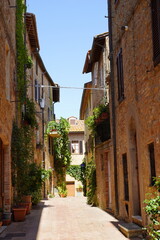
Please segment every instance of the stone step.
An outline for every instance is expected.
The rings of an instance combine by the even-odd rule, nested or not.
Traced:
[[[142,227],[143,226],[142,223],[142,217],[138,215],[136,216],[132,216],[132,221],[136,224]]]
[[[143,229],[139,226],[134,223],[120,223],[122,224],[118,224],[119,230],[128,238],[134,237],[138,237],[138,236],[142,235]]]
[[[7,226],[1,226],[0,229],[0,237],[5,237],[7,232]]]

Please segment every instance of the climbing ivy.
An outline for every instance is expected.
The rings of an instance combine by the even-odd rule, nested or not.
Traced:
[[[96,186],[97,188],[96,179],[96,168],[95,164],[93,160],[91,160],[87,165],[86,169],[86,173],[87,187],[87,203],[93,206],[97,205],[96,196]]]
[[[26,7],[24,4],[25,3],[21,0],[17,0],[16,23],[16,41],[17,59],[17,74],[18,92],[19,100],[22,105],[25,100],[26,92],[26,82],[25,69],[25,65],[27,61],[27,53],[25,43],[24,35],[25,31],[24,18],[24,14]]]
[[[82,181],[80,182],[84,181],[82,179],[82,175],[81,166],[79,165],[72,165],[70,166],[69,166],[67,170],[67,174],[71,176],[72,177],[73,177],[78,181]]]
[[[59,135],[59,137],[58,138],[54,138],[53,144],[54,150],[54,167],[56,172],[57,178],[57,184],[59,187],[63,185],[64,187],[65,181],[66,171],[70,164],[71,160],[71,154],[69,150],[69,142],[68,135],[70,126],[67,120],[61,117],[62,118],[58,121],[60,122],[50,121],[47,128],[47,134],[51,132],[55,129],[56,129]]]

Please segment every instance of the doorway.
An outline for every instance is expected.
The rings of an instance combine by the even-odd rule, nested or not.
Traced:
[[[132,196],[133,210],[132,215],[135,216],[141,216],[140,196],[140,189],[139,172],[139,165],[138,154],[137,139],[137,135],[136,130],[135,123],[132,119],[130,127],[130,144],[129,142],[130,148],[129,146],[131,164],[131,174],[132,188],[131,186],[132,192]]]
[[[0,208],[3,208],[4,202],[4,148],[2,140],[0,138]]]

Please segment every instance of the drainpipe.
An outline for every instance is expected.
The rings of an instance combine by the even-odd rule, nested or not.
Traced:
[[[110,66],[111,70],[110,73],[111,91],[111,99],[112,99],[111,103],[112,115],[112,130],[113,148],[114,166],[114,174],[115,192],[115,214],[118,215],[119,211],[118,191],[118,186],[117,169],[117,163],[116,140],[116,121],[115,104],[115,100],[114,83],[114,67],[113,50],[113,44],[112,27],[112,13],[111,4],[111,0],[108,0],[108,18],[109,36],[109,43],[110,61]]]

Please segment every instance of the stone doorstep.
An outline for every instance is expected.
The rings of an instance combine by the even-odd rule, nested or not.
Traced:
[[[1,226],[0,229],[0,237],[5,237],[7,232],[7,226]]]
[[[142,227],[143,226],[142,223],[142,217],[138,215],[136,216],[132,216],[132,221],[136,224]]]
[[[133,237],[137,237],[142,234],[143,230],[141,227],[133,223],[120,223],[122,224],[118,224],[119,230],[128,238]]]

